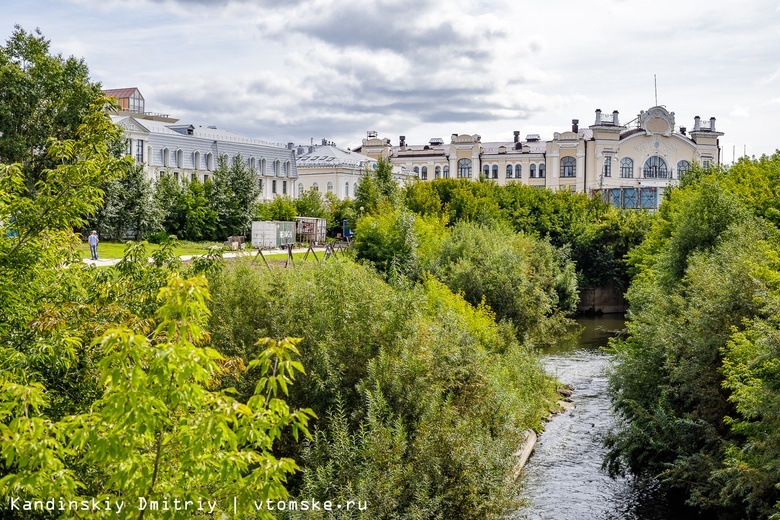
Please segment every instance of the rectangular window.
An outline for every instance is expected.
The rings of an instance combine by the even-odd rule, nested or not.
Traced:
[[[136,140],[136,144],[135,157],[136,162],[141,163],[143,162],[143,157],[144,141],[142,140]]]
[[[611,177],[611,168],[612,158],[609,156],[604,157],[603,172],[604,177]]]
[[[282,181],[282,194],[287,194],[287,181]]]
[[[272,180],[272,194],[276,194],[277,192],[277,182],[274,178],[274,180]]]

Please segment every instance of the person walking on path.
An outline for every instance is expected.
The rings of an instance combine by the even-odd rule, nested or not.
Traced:
[[[95,230],[92,230],[88,238],[88,242],[90,247],[91,257],[92,260],[98,260],[97,250],[97,246],[99,242],[98,236]]]

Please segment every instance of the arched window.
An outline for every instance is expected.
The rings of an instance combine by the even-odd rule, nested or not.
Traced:
[[[484,166],[483,164],[482,174],[483,174],[485,178],[489,179],[490,177],[490,166],[486,164]]]
[[[206,155],[206,169],[210,171],[213,171],[214,167],[214,161],[213,154],[209,151]]]
[[[333,191],[333,184],[332,182],[328,182],[326,188],[328,193],[334,192]]]
[[[633,159],[625,157],[620,160],[620,178],[633,178]]]
[[[265,158],[261,158],[260,161],[260,168],[258,172],[259,175],[264,175],[267,173],[266,170],[266,160]]]
[[[428,169],[427,166],[423,166],[421,169],[421,179],[423,180],[427,180]]]
[[[604,177],[611,177],[611,169],[612,157],[610,156],[606,156],[604,157],[603,168],[603,173]]]
[[[643,168],[643,178],[667,178],[668,172],[666,163],[660,156],[651,156],[645,161]]]
[[[437,179],[441,177],[441,167],[439,166],[435,166],[435,178]]]
[[[249,160],[249,169],[252,170],[256,170],[256,165],[257,167],[256,160],[254,157],[250,157]]]
[[[345,185],[345,198],[349,198],[349,182],[346,182]]]
[[[184,167],[184,154],[182,150],[178,149],[176,152],[176,165],[179,169]]]
[[[317,191],[319,191],[318,183],[314,182],[312,185],[312,190]]]
[[[507,165],[506,168],[506,178],[509,179],[513,177],[513,170],[512,165]]]
[[[199,151],[195,151],[193,161],[194,169],[197,170],[201,168],[201,155]]]
[[[418,166],[414,166],[413,169],[414,174],[419,177],[419,175],[420,171]]]
[[[522,167],[520,164],[516,164],[515,167],[515,178],[519,179],[522,178]]]
[[[687,160],[682,160],[677,163],[678,178],[682,178],[682,176],[690,170],[690,164]]]
[[[280,176],[280,162],[279,160],[275,160],[273,164],[273,176]]]
[[[492,178],[494,179],[498,179],[498,165],[493,165],[492,168]]]
[[[288,161],[285,163],[285,167],[284,176],[286,177],[290,177],[291,173],[291,165],[290,161]]]
[[[471,178],[472,163],[470,159],[464,159],[466,158],[458,160],[458,178]]]
[[[443,168],[443,178],[449,178],[449,166],[447,165],[446,164]]]
[[[164,148],[162,151],[163,161],[163,166],[168,167],[170,166],[170,153],[168,148]]]
[[[562,177],[574,177],[576,173],[576,159],[569,156],[561,158],[560,175]]]
[[[529,169],[530,173],[530,178],[536,178],[536,166],[535,164],[531,164]]]
[[[546,168],[545,163],[540,163],[539,166],[538,174],[539,178],[544,178],[546,175]]]
[[[298,188],[298,195],[300,198],[303,194],[304,190],[304,185],[301,183],[299,183]]]

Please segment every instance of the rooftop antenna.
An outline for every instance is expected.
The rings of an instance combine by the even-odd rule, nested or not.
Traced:
[[[657,83],[656,74],[654,74],[654,81],[655,99],[655,106],[658,106],[657,95]]]

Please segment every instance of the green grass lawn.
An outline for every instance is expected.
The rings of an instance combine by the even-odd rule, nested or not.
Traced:
[[[222,246],[222,244],[214,242],[201,242],[179,241],[174,249],[176,256],[193,255],[205,255],[211,246]],[[125,242],[101,241],[98,246],[98,257],[102,259],[118,259],[122,258],[125,248]],[[85,242],[78,247],[82,258],[90,258],[90,252],[88,244]],[[147,244],[147,250],[150,255],[161,247],[156,244]]]
[[[222,244],[214,242],[200,242],[178,241],[174,251],[177,256],[188,256],[205,255],[212,246],[222,246]],[[116,259],[122,259],[126,244],[125,242],[101,241],[98,246],[98,257],[103,260]],[[264,256],[270,262],[284,262],[287,258],[287,253],[282,250],[276,250],[272,251],[264,250]],[[82,258],[90,258],[89,245],[85,242],[80,245],[78,249]],[[305,253],[296,252],[293,255],[294,262],[298,263],[303,261]],[[150,255],[161,247],[156,244],[147,244],[147,250]],[[315,262],[314,256],[310,253],[305,262]],[[317,257],[322,261],[324,257],[324,252],[320,250],[317,253]],[[255,255],[257,251],[249,247],[246,252]],[[226,249],[225,252],[232,252]],[[263,262],[259,258],[258,261]]]

